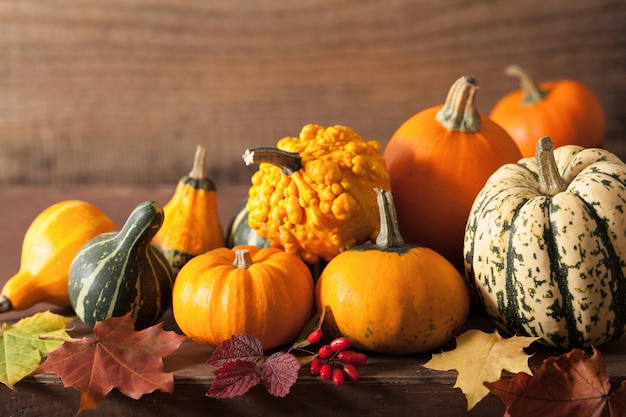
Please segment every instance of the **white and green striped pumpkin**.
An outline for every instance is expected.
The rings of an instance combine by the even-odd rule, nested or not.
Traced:
[[[131,313],[136,328],[140,329],[148,327],[156,323],[171,304],[171,297],[174,278],[172,270],[165,255],[152,244],[152,240],[163,223],[164,215],[162,206],[153,201],[144,201],[134,208],[121,230],[101,234],[88,241],[78,252],[71,263],[68,279],[69,283],[69,298],[77,316],[88,325],[92,327],[99,321]]]
[[[475,200],[467,223],[464,245],[466,277],[478,301],[499,327],[514,334],[540,337],[541,343],[562,348],[597,346],[622,337],[626,324],[626,166],[618,157],[606,150],[568,145],[553,149],[553,142],[546,137],[538,140],[536,157],[522,159],[516,164],[504,165],[493,174]]]

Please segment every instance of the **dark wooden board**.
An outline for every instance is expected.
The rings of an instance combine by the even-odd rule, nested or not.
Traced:
[[[205,396],[213,379],[210,367],[205,363],[212,352],[210,348],[188,341],[176,352],[165,360],[166,371],[174,372],[175,388],[173,394],[154,392],[134,401],[114,390],[95,411],[85,412],[84,416],[122,417],[179,416],[278,416],[313,415],[321,417],[342,415],[377,416],[400,416],[404,415],[453,417],[464,415],[482,417],[503,416],[504,405],[491,394],[467,414],[465,398],[459,389],[454,388],[456,372],[431,371],[421,366],[432,357],[430,353],[410,356],[369,355],[369,362],[362,370],[362,379],[355,383],[348,382],[338,388],[321,381],[303,369],[292,391],[285,398],[273,398],[260,385],[242,397],[228,400],[215,400]],[[69,199],[82,199],[96,204],[121,225],[136,204],[148,198],[165,204],[174,190],[174,185],[155,187],[109,187],[95,186],[61,187],[0,187],[0,254],[0,287],[19,267],[20,248],[23,235],[31,221],[41,210],[58,201]],[[27,417],[54,416],[73,416],[78,409],[80,393],[73,388],[64,388],[58,376],[50,374],[40,374],[27,377],[16,385],[13,391],[0,383],[0,415]],[[607,371],[613,383],[617,384],[626,379],[626,339],[601,347],[601,352],[607,363]],[[218,198],[220,216],[225,226],[233,210],[245,199],[247,187],[224,188]],[[0,314],[0,323],[11,323],[39,311],[50,310],[59,314],[72,315],[71,309],[63,309],[41,303],[28,310]],[[473,314],[465,325],[465,329],[476,328],[489,332],[494,330],[492,323],[479,314]],[[531,366],[538,367],[543,359],[564,352],[542,348],[532,349]],[[71,333],[73,337],[92,336],[91,330],[77,320]],[[165,330],[179,331],[169,310],[163,319]]]

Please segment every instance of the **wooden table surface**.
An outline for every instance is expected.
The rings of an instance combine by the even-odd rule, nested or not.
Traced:
[[[174,372],[176,385],[173,394],[154,392],[134,401],[114,390],[95,411],[84,412],[84,416],[147,416],[157,414],[161,417],[172,416],[277,416],[300,415],[329,416],[333,415],[394,416],[409,414],[415,416],[502,416],[505,408],[498,398],[489,395],[470,412],[466,412],[466,401],[460,390],[453,388],[457,372],[435,372],[420,366],[430,359],[430,354],[400,357],[370,354],[370,360],[362,370],[362,380],[337,387],[309,375],[306,369],[302,370],[297,382],[285,398],[274,398],[259,385],[244,396],[227,400],[211,399],[205,396],[213,378],[206,362],[212,349],[187,341],[180,349],[165,361],[167,370]],[[23,234],[34,217],[51,204],[67,199],[82,199],[96,204],[120,225],[137,203],[150,199],[165,204],[173,191],[173,186],[161,186],[148,188],[126,187],[79,186],[65,188],[43,187],[0,187],[2,211],[0,218],[0,285],[18,269]],[[0,411],[2,416],[73,416],[78,408],[80,395],[76,389],[64,388],[57,375],[44,374],[29,377],[18,383],[12,390],[0,384]],[[626,339],[603,346],[600,350],[607,363],[607,371],[613,383],[626,380]],[[232,212],[245,198],[247,187],[235,187],[218,191],[220,215],[225,226]],[[50,309],[55,313],[71,315],[71,310],[40,304],[29,310],[0,315],[0,323],[10,323],[39,311]],[[472,315],[466,324],[466,328],[479,328],[491,332],[494,328],[481,315]],[[563,352],[534,347],[535,354],[531,360],[531,366],[539,366],[543,358]],[[78,322],[72,336],[90,335],[91,330]],[[164,318],[166,329],[177,330],[170,311]]]

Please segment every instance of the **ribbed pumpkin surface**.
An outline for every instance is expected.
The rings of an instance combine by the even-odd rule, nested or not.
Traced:
[[[599,345],[622,336],[626,323],[626,166],[610,152],[571,145],[558,148],[554,151],[558,172],[566,184],[566,189],[552,196],[542,194],[539,181],[538,166],[535,158],[524,158],[517,164],[504,165],[489,180],[475,201],[466,229],[464,253],[467,277],[488,314],[503,328],[513,333],[541,337],[543,343],[564,348],[579,346]]]

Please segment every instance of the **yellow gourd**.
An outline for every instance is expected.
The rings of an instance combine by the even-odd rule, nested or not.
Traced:
[[[189,174],[181,178],[171,199],[163,208],[165,217],[163,224],[151,242],[164,253],[175,276],[185,263],[195,256],[225,245],[225,239],[217,208],[217,194],[214,182],[207,177],[205,167],[206,149],[198,144],[195,152],[193,167]]]
[[[33,221],[25,233],[22,248],[20,269],[5,284],[0,294],[0,313],[15,310],[23,310],[31,307],[40,302],[44,302],[60,306],[71,306],[68,291],[68,276],[71,263],[78,250],[88,241],[101,233],[113,231],[116,227],[112,220],[98,208],[87,202],[76,200],[67,200],[55,204],[42,211]]]

